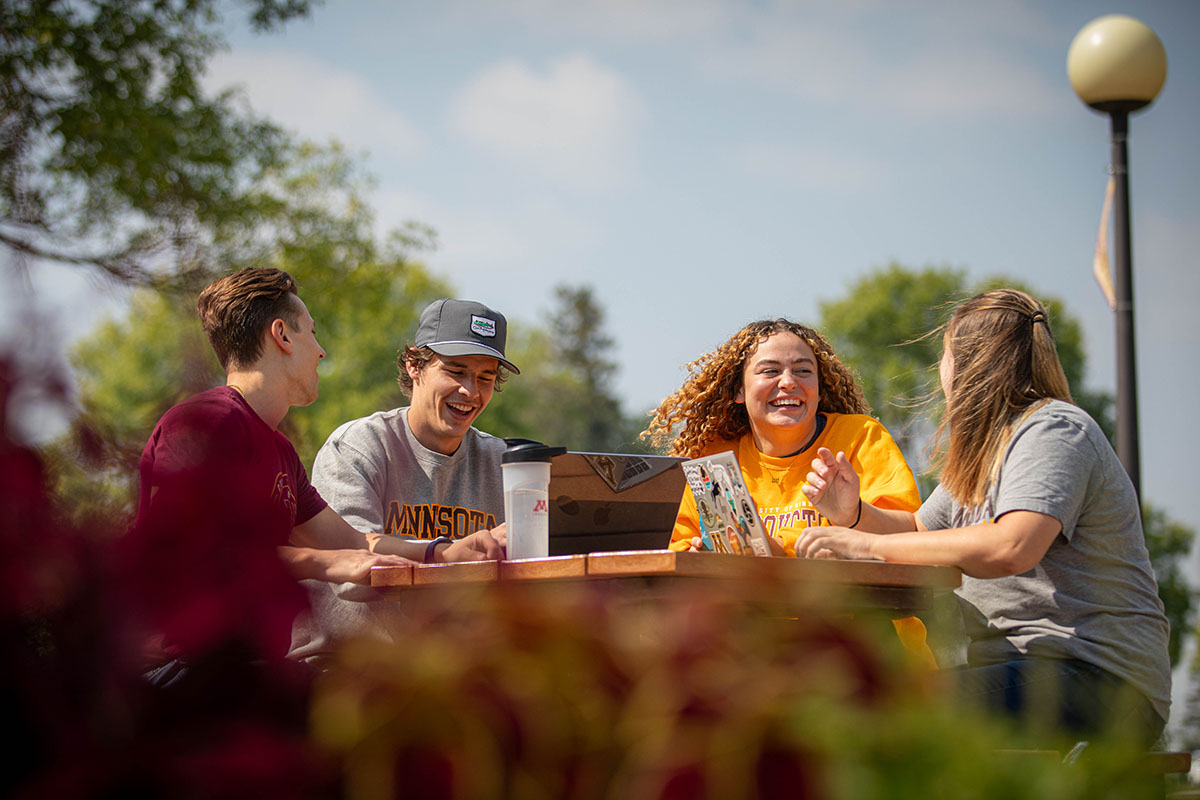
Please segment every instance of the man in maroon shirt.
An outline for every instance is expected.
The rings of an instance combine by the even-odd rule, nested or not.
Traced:
[[[292,621],[306,601],[295,579],[368,583],[371,566],[431,561],[459,561],[503,558],[503,542],[485,530],[438,549],[425,543],[356,531],[325,503],[312,485],[291,443],[276,429],[291,406],[312,404],[318,397],[318,363],[326,355],[317,340],[315,325],[287,272],[257,267],[233,273],[204,288],[196,305],[205,331],[227,376],[226,385],[205,391],[174,406],[159,420],[138,465],[141,479],[137,523],[124,544],[135,601],[148,621],[178,655],[200,653],[233,635],[264,657],[282,656],[287,650]]]

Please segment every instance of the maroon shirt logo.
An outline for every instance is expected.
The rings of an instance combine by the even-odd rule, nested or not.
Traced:
[[[296,514],[297,504],[297,500],[287,473],[281,471],[276,476],[272,493],[272,501],[287,509],[290,516],[294,519]]]

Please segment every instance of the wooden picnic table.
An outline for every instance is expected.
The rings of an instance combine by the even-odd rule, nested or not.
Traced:
[[[553,585],[568,582],[608,581],[631,587],[641,595],[650,595],[682,585],[702,585],[749,602],[780,606],[783,610],[826,601],[846,610],[881,609],[896,617],[928,609],[934,597],[960,586],[961,571],[953,567],[852,560],[815,560],[653,550],[599,553],[508,561],[492,561],[372,568],[371,585],[385,597],[394,599],[430,587],[516,581],[523,585]]]

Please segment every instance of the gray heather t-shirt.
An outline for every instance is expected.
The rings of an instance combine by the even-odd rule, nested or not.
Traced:
[[[998,475],[981,507],[964,508],[939,485],[918,512],[925,528],[936,530],[990,522],[1009,511],[1028,510],[1055,517],[1063,526],[1043,558],[1031,571],[1003,578],[977,579],[965,576],[957,593],[969,642],[967,660],[972,665],[997,663],[1019,655],[1076,658],[1099,667],[1129,682],[1145,695],[1165,721],[1170,707],[1170,667],[1167,644],[1169,630],[1146,547],[1134,488],[1100,428],[1083,410],[1057,399],[1046,404],[1020,422],[1009,443]]]
[[[471,428],[454,454],[446,455],[426,449],[410,431],[406,407],[378,413],[343,424],[332,433],[315,458],[311,481],[329,505],[357,530],[429,540],[443,535],[460,538],[481,529],[492,529],[504,521],[501,458],[505,445],[504,440]],[[340,641],[351,636],[370,636],[394,641],[393,627],[400,618],[398,603],[381,599],[373,589],[349,583],[339,585],[310,580],[301,582],[309,592],[312,613],[301,617],[294,627],[290,657],[319,664]]]
[[[491,529],[503,521],[503,494],[500,459],[505,447],[504,440],[471,428],[454,454],[446,455],[426,449],[409,430],[406,407],[378,413],[343,424],[332,433],[315,458],[311,480],[322,496],[350,525],[361,531],[426,539],[444,535],[459,538],[481,529]]]

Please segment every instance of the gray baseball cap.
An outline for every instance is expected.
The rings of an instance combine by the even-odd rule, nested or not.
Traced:
[[[414,343],[414,347],[427,347],[437,354],[448,357],[477,355],[495,357],[511,372],[519,375],[519,369],[505,358],[507,323],[503,315],[478,302],[452,299],[439,299],[426,307],[420,317]]]

